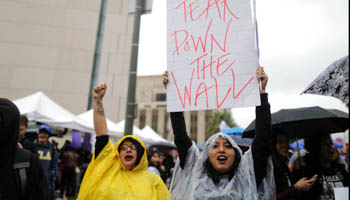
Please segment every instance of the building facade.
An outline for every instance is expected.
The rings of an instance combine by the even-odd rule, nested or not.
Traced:
[[[162,84],[162,75],[152,75],[150,76],[138,76],[137,81],[136,100],[138,104],[138,115],[135,121],[135,125],[142,129],[144,127],[148,125],[159,134],[163,137],[167,139],[172,139],[172,132],[170,123],[169,118],[169,114],[166,110],[166,92]],[[202,146],[211,133],[208,133],[206,127],[208,122],[213,114],[213,110],[202,110],[198,111],[184,112],[185,119],[187,132],[192,140]]]
[[[76,114],[86,111],[87,107],[91,74],[98,23],[101,0],[0,0],[0,97],[5,97],[14,100],[34,93],[38,91],[42,91],[57,103]],[[107,115],[114,121],[124,120],[127,90],[129,65],[130,61],[133,19],[128,13],[129,0],[113,0],[108,2],[103,39],[102,52],[99,70],[98,83],[107,82],[108,90],[104,101]]]

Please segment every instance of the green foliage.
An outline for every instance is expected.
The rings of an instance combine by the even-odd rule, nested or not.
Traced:
[[[210,119],[208,123],[207,121],[207,138],[216,133],[220,131],[220,125],[221,121],[225,121],[229,127],[235,127],[236,125],[233,119],[232,118],[230,111],[226,110],[222,111],[224,112],[214,112],[213,116]]]

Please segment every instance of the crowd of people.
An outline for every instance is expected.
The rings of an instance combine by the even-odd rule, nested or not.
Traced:
[[[175,199],[183,200],[200,199],[233,199],[256,200],[260,199],[297,200],[311,199],[322,200],[333,200],[335,196],[334,188],[341,187],[349,187],[348,158],[344,160],[335,148],[329,135],[323,135],[316,137],[305,138],[305,150],[290,155],[290,139],[288,134],[281,129],[272,129],[270,106],[266,89],[268,77],[261,66],[256,71],[257,79],[261,82],[260,91],[261,105],[256,107],[255,137],[248,151],[243,151],[230,136],[223,133],[213,134],[206,142],[201,152],[187,134],[183,112],[176,112],[170,113],[178,159],[174,162],[175,156],[154,147],[147,149],[144,143],[137,136],[129,135],[125,136],[114,145],[109,138],[103,101],[107,88],[107,84],[101,84],[93,88],[93,120],[96,137],[95,150],[92,155],[88,151],[80,149],[73,149],[68,142],[60,149],[49,141],[51,127],[46,124],[41,124],[36,138],[29,138],[25,136],[28,121],[25,116],[20,116],[18,109],[12,102],[6,99],[0,99],[0,178],[0,200],[15,199],[36,199],[75,198],[83,200],[88,199]],[[163,83],[165,87],[168,83],[168,75],[166,71],[163,75]]]

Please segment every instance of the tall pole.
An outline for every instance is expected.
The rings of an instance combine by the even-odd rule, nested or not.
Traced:
[[[91,75],[89,91],[88,103],[87,110],[90,110],[92,107],[92,91],[93,87],[97,85],[98,81],[98,75],[100,59],[101,58],[102,44],[104,31],[104,27],[106,15],[107,5],[107,0],[101,0],[101,1],[98,26],[97,30],[97,34],[95,44],[95,49],[94,54],[93,65]]]
[[[136,0],[136,7],[134,19],[133,34],[132,47],[130,65],[129,75],[128,90],[127,101],[125,119],[124,135],[132,135],[133,133],[133,121],[136,117],[136,107],[137,105],[135,99],[136,84],[137,68],[138,53],[139,41],[140,23],[141,19],[141,15],[144,9],[144,0]]]

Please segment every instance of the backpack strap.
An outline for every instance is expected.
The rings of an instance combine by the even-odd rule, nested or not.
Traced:
[[[17,151],[15,161],[13,168],[16,171],[14,172],[18,171],[19,178],[20,182],[20,186],[18,187],[20,190],[20,194],[23,194],[25,186],[26,186],[27,178],[26,168],[29,168],[30,166],[30,158],[31,152],[27,150],[19,148],[17,148]]]

